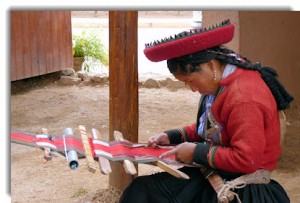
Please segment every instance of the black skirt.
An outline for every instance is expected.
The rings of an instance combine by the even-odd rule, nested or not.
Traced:
[[[125,189],[119,201],[121,203],[195,203],[218,203],[217,195],[213,188],[210,184],[207,179],[204,178],[199,169],[185,167],[180,169],[180,170],[189,175],[190,179],[186,180],[179,179],[165,172],[155,174],[147,176],[139,176]],[[242,203],[289,203],[290,201],[287,194],[280,184],[273,180],[268,184],[251,184],[247,185],[243,188],[234,190],[239,196]],[[223,179],[230,180],[238,176],[236,175],[219,173]],[[238,202],[236,197],[232,202],[233,203]]]

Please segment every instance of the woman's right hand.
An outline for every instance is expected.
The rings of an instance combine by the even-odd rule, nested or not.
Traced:
[[[158,145],[170,145],[170,141],[168,137],[167,133],[160,133],[158,134],[157,134],[153,136],[148,139],[148,147],[156,147]]]

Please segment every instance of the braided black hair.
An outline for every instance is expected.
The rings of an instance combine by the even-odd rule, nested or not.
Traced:
[[[168,68],[172,74],[176,73],[185,74],[189,74],[200,70],[199,65],[207,62],[213,59],[217,59],[219,61],[223,64],[230,64],[235,65],[240,68],[251,70],[259,71],[262,78],[265,82],[271,91],[276,101],[278,110],[283,110],[288,108],[293,98],[286,90],[281,83],[277,79],[278,75],[276,71],[272,68],[268,67],[262,67],[260,63],[252,64],[251,61],[244,57],[236,54],[235,52],[225,47],[221,46],[217,46],[206,50],[198,52],[180,57],[171,59],[167,61]]]

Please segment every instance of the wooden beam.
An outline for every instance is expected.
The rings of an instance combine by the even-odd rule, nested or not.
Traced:
[[[137,56],[137,29],[138,11],[109,11],[109,136],[110,140],[114,140],[113,131],[120,131],[126,140],[133,142],[138,142],[138,79]],[[124,190],[129,184],[133,180],[134,176],[126,173],[121,163],[117,163],[111,162],[112,172],[109,176],[109,183],[110,185],[119,189]]]

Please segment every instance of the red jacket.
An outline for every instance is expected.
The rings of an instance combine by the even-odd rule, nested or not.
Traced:
[[[280,142],[280,128],[279,117],[275,100],[270,90],[257,71],[247,70],[239,68],[236,71],[220,82],[220,86],[224,86],[224,90],[219,94],[213,103],[211,109],[211,113],[212,127],[216,126],[216,129],[206,130],[213,132],[207,134],[208,144],[201,144],[199,150],[194,152],[199,154],[202,151],[200,155],[202,160],[206,159],[208,163],[211,167],[226,171],[240,173],[250,173],[260,168],[271,170],[275,169],[277,164],[278,159],[281,153]],[[184,127],[181,131],[182,141],[189,141],[196,142],[201,139],[197,132],[197,128],[194,123],[193,125]],[[207,148],[205,154],[201,148]]]

